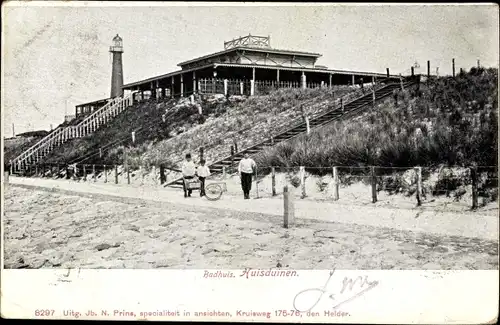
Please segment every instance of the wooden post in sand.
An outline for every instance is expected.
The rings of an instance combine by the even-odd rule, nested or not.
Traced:
[[[35,175],[37,178],[38,174],[38,164],[35,164]]]
[[[417,190],[416,194],[417,202],[417,206],[421,206],[422,196],[422,168],[420,167],[415,167],[416,179]]]
[[[255,170],[255,174],[256,190],[256,197],[258,200],[259,196],[258,182],[258,167],[256,167]]]
[[[83,180],[86,181],[87,181],[87,177],[86,166],[87,165],[83,164]]]
[[[301,191],[301,198],[305,198],[306,196],[305,179],[305,168],[304,166],[300,166],[300,173]]]
[[[376,181],[375,168],[374,166],[373,166],[371,166],[371,178],[372,196],[372,203],[376,203],[377,201]]]
[[[117,165],[114,166],[115,176],[115,184],[118,184],[118,172]]]
[[[288,186],[284,186],[283,192],[284,202],[284,228],[290,228],[290,226],[294,225],[295,221],[294,214],[293,193],[289,192],[289,190]]]
[[[104,182],[107,183],[107,172],[106,165],[103,165],[104,175],[105,179],[104,177]]]
[[[333,176],[333,200],[337,201],[338,199],[339,201],[339,182],[338,169],[336,166],[332,168]]]
[[[226,167],[224,166],[222,166],[222,179],[226,179]]]
[[[130,172],[128,164],[126,167],[127,179],[127,183],[130,184]]]
[[[234,166],[234,146],[230,146],[230,150],[231,156],[230,158],[231,162],[231,170],[233,170]]]
[[[272,196],[276,196],[276,188],[275,171],[275,167],[271,167],[272,186]]]
[[[478,205],[478,197],[477,178],[477,167],[475,166],[470,168],[471,181],[472,185],[472,210],[473,210],[477,209]]]
[[[96,173],[95,164],[92,165],[93,179],[95,183],[96,181]]]
[[[160,164],[160,185],[164,184],[166,181],[165,168],[164,164]]]

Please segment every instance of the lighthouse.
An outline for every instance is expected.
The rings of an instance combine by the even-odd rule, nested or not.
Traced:
[[[117,34],[112,41],[112,46],[110,46],[110,51],[113,55],[112,67],[111,88],[111,99],[123,95],[123,88],[122,90],[123,82],[123,76],[122,57],[123,49],[122,38]]]

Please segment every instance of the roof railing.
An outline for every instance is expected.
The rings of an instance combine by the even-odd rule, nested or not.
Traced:
[[[236,39],[234,39],[230,41],[224,42],[224,50],[228,49],[233,48],[240,46],[254,47],[265,48],[271,48],[270,43],[270,36],[267,37],[263,36],[254,36],[250,34],[248,36],[240,37]]]

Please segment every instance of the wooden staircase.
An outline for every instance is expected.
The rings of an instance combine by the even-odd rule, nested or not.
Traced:
[[[224,166],[227,173],[235,173],[239,162],[243,157],[246,152],[251,156],[263,150],[267,147],[273,146],[279,143],[290,140],[307,131],[306,122],[300,122],[284,131],[279,133],[273,137],[245,149],[234,154],[211,164],[209,168],[213,175],[222,173]],[[325,113],[310,118],[309,123],[310,129],[312,130],[343,118],[352,116],[365,110],[374,103],[373,91],[352,100],[344,105],[343,109],[338,105]],[[414,77],[405,82],[390,83],[374,89],[375,95],[375,102],[379,101],[393,94],[393,91],[402,87],[410,87],[417,84],[418,80]],[[162,185],[165,187],[182,187],[182,177]]]
[[[61,126],[55,129],[34,145],[22,153],[11,161],[11,165],[14,173],[18,173],[26,169],[27,166],[37,163],[51,152],[55,148],[72,139],[86,136],[94,132],[102,126],[108,123],[127,108],[133,105],[133,93],[123,97],[117,97],[111,100],[104,106],[97,110],[80,121],[76,119],[65,126]]]

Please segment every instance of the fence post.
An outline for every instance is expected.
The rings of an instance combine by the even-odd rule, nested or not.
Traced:
[[[201,147],[199,149],[199,157],[200,161],[204,159],[204,149],[205,148]]]
[[[255,82],[254,80],[250,80],[250,96],[254,96],[255,91],[254,87],[255,89]]]
[[[258,200],[259,196],[258,182],[258,168],[257,166],[255,170],[255,174],[256,190],[256,197]]]
[[[154,183],[155,186],[156,184],[156,165],[153,165],[151,168],[152,179]]]
[[[472,210],[473,210],[477,209],[478,205],[478,197],[477,178],[477,168],[478,167],[474,166],[470,168],[471,181],[472,185]]]
[[[275,171],[275,167],[271,167],[272,186],[272,196],[276,196],[276,188]]]
[[[38,164],[35,164],[35,176],[38,176]]]
[[[87,177],[86,166],[87,165],[83,164],[83,180],[86,181],[87,181]]]
[[[231,159],[231,170],[235,169],[234,168],[233,163],[234,165],[234,146],[230,146],[230,150],[231,156],[230,161]]]
[[[129,167],[127,164],[126,168],[127,176],[127,183],[130,184],[130,174]]]
[[[12,176],[13,172],[13,167],[12,160],[10,160],[10,173]]]
[[[227,96],[228,92],[228,80],[226,79],[225,78],[223,82],[224,88],[224,95]]]
[[[339,200],[339,182],[338,167],[334,166],[332,169],[333,175],[333,198],[335,201]]]
[[[301,198],[305,198],[306,197],[305,180],[305,168],[304,166],[300,166],[300,172],[301,190]]]
[[[160,164],[160,185],[164,184],[166,181],[165,168],[163,164]]]
[[[375,90],[372,86],[372,104],[374,108],[375,106],[376,97]]]
[[[244,91],[243,82],[240,82],[240,95],[243,95],[244,93]]]
[[[104,178],[105,176],[104,181],[106,184],[107,182],[107,174],[106,165],[103,165],[104,171]]]
[[[69,170],[68,166],[67,164],[65,168],[66,172],[66,179],[70,179]]]
[[[374,166],[373,166],[371,166],[371,178],[372,196],[372,203],[376,203],[377,201],[376,181],[375,168]]]
[[[4,176],[3,180],[5,186],[6,185],[9,183],[9,171],[4,171]]]
[[[417,206],[421,206],[422,196],[422,168],[420,167],[415,167],[416,177],[417,192],[416,193],[417,202]]]
[[[144,176],[145,178],[144,170],[144,166],[140,165],[139,168],[139,173],[141,177],[141,185],[144,185]]]
[[[287,185],[285,185],[283,190],[284,204],[284,228],[289,228],[293,225],[295,221],[294,214],[293,193],[289,192],[289,189]]]
[[[118,172],[117,165],[114,166],[115,176],[115,184],[118,184]]]
[[[95,183],[96,181],[96,173],[95,164],[93,164],[92,167],[93,175],[93,179]]]
[[[222,178],[225,179],[226,179],[226,167],[224,166],[222,166]]]

